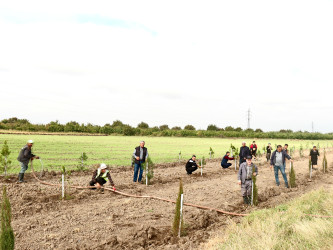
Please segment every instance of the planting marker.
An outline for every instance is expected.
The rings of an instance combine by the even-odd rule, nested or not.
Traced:
[[[179,229],[178,236],[180,237],[181,236],[181,232],[182,218],[183,203],[183,194],[181,194],[180,212]]]

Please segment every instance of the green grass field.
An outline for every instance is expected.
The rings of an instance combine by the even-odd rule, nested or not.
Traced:
[[[35,142],[33,149],[33,153],[41,157],[45,168],[49,170],[60,170],[61,166],[65,166],[68,169],[75,168],[78,163],[78,159],[83,151],[87,154],[89,158],[87,162],[88,165],[104,162],[113,166],[131,165],[131,156],[135,147],[139,145],[139,140],[145,140],[150,156],[155,163],[173,162],[178,160],[178,153],[181,151],[183,159],[189,159],[193,153],[199,158],[203,156],[209,158],[209,148],[212,147],[215,153],[215,158],[222,157],[229,148],[231,143],[237,147],[241,146],[242,139],[199,138],[157,137],[98,136],[74,136],[52,135],[28,135],[0,134],[0,148],[6,139],[11,152],[10,158],[13,162],[13,166],[10,172],[18,172],[19,168],[19,164],[16,159],[20,150],[26,143],[27,139],[33,139]],[[332,141],[311,141],[271,139],[261,139],[256,141],[260,151],[269,141],[273,147],[277,144],[282,144],[286,143],[297,148],[302,144],[304,148],[309,148],[314,144],[324,147],[332,147]],[[37,160],[34,165],[37,171],[41,167],[41,163]],[[249,146],[253,140],[245,140]]]

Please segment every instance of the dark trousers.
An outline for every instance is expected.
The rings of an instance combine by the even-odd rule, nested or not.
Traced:
[[[233,164],[229,163],[227,163],[222,165],[221,164],[222,168],[228,168]]]
[[[190,168],[186,168],[187,173],[190,174],[191,174],[199,168],[197,167],[192,167]]]
[[[143,166],[144,162],[143,161],[139,161],[139,163],[135,163],[134,166],[134,171],[133,182],[141,182],[143,173]],[[138,176],[139,174],[139,178]]]
[[[106,183],[106,180],[100,177],[98,177],[94,180],[90,181],[90,186],[94,186],[97,182],[98,183],[102,186]]]

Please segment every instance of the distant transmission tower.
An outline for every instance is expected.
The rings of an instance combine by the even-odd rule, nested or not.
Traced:
[[[249,107],[247,114],[248,112],[247,117],[248,115],[248,123],[247,128],[250,129],[250,124],[251,112]]]

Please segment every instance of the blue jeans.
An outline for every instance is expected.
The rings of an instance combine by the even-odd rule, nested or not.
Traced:
[[[288,182],[287,177],[285,171],[285,166],[276,166],[275,164],[274,169],[274,171],[276,183],[278,185],[280,185],[278,173],[279,169],[280,170],[284,180],[286,188],[287,186],[288,188]]]
[[[25,163],[20,162],[21,170],[19,173],[25,173],[25,172],[28,168],[28,164],[23,164]]]
[[[138,179],[138,182],[141,182],[142,178],[143,170],[143,161],[139,161],[139,163],[135,163],[134,166],[134,173],[133,182],[136,182]],[[139,180],[138,177],[138,171],[139,173]]]

